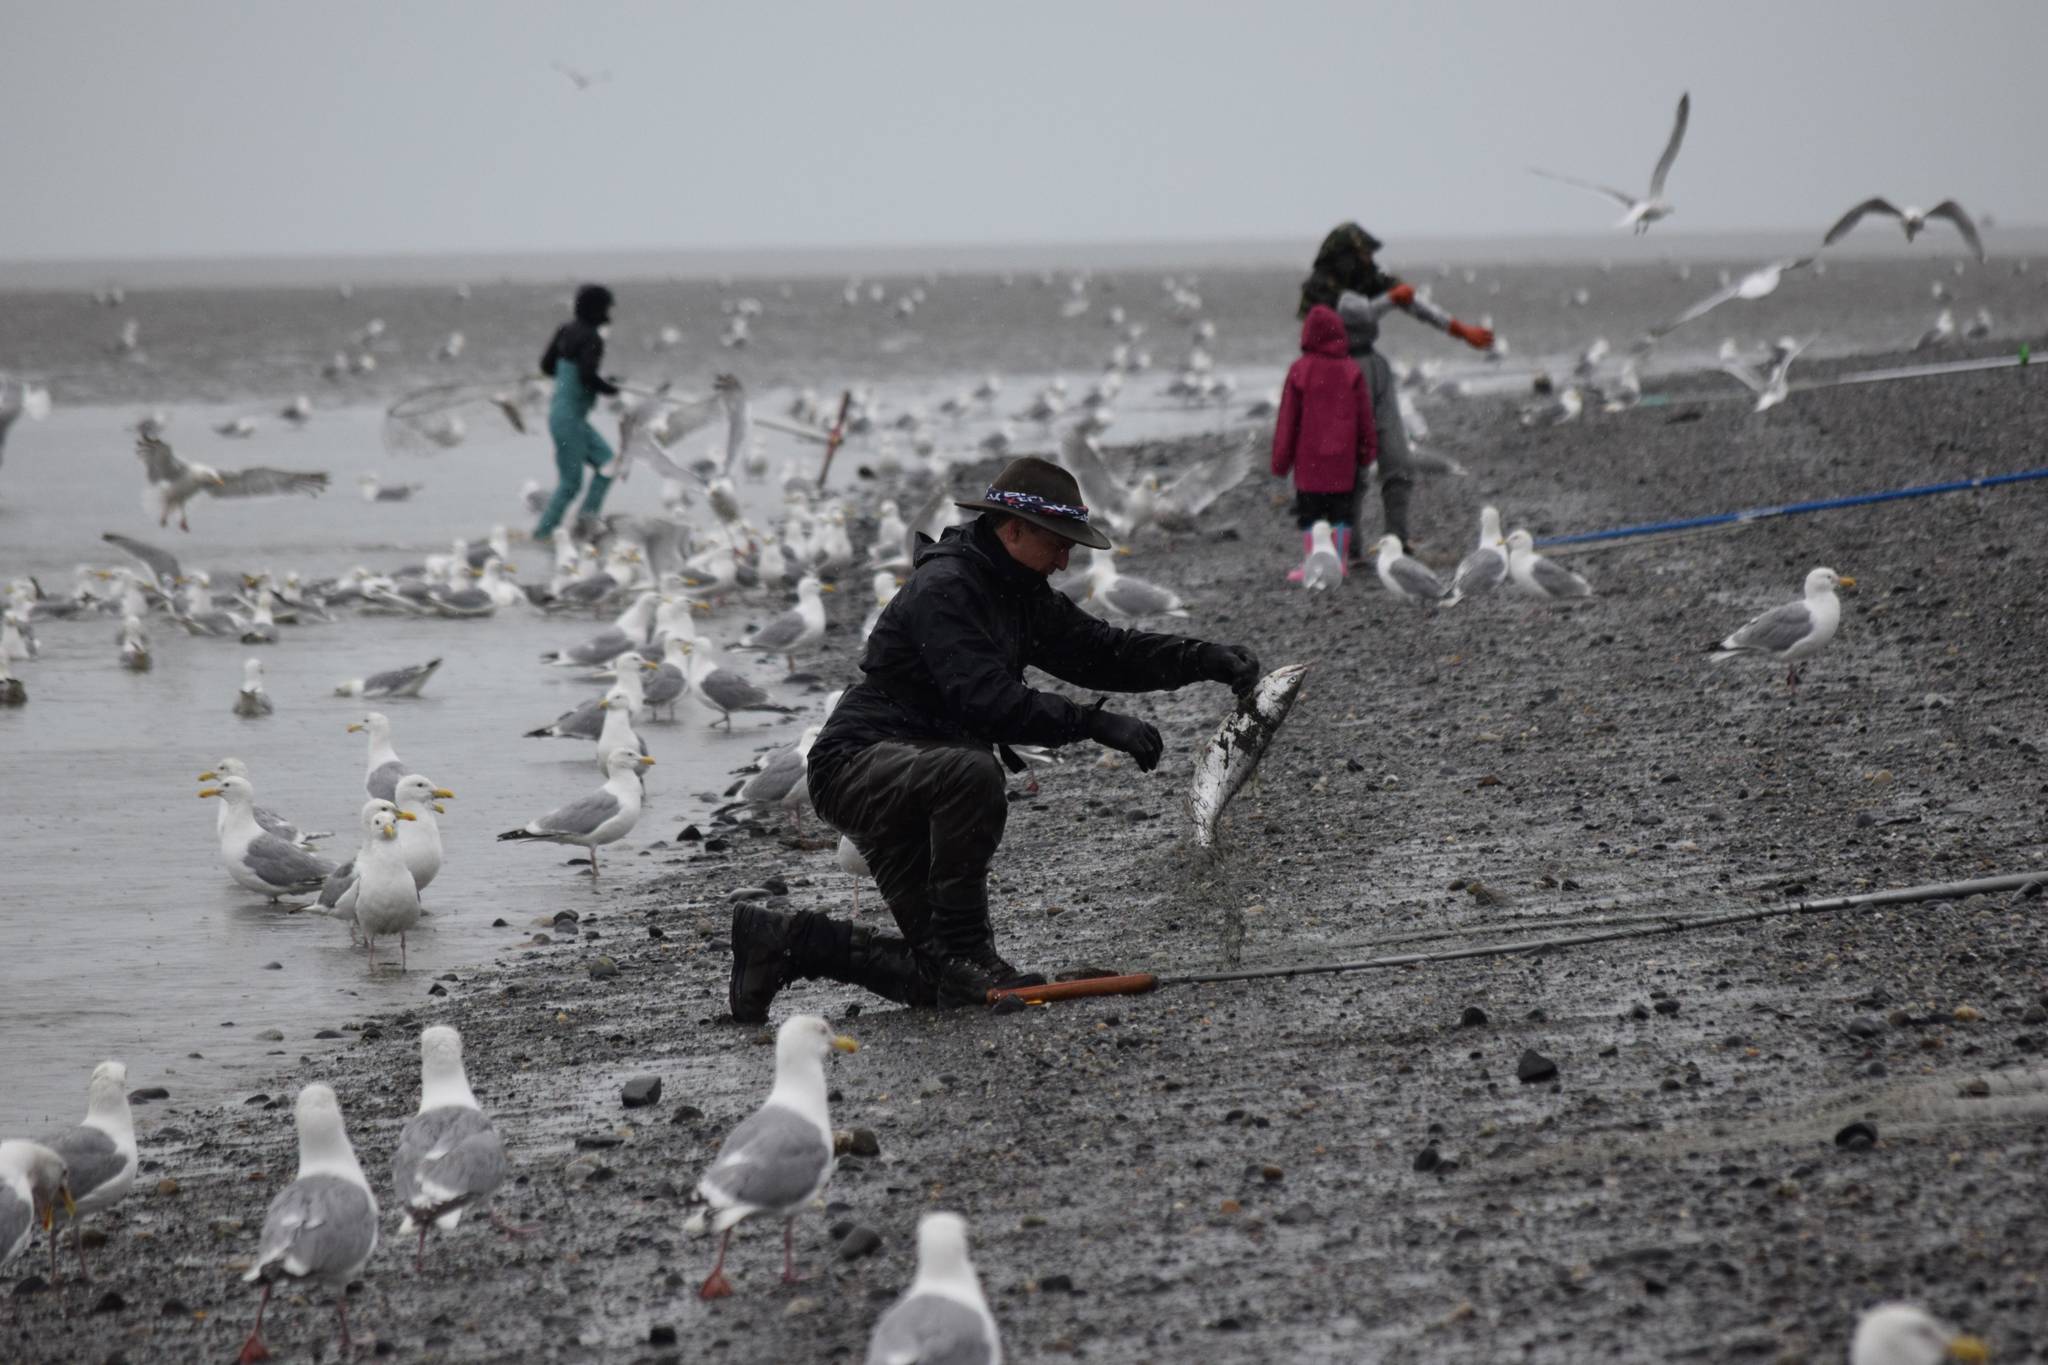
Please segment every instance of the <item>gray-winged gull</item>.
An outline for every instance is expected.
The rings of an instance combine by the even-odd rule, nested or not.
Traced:
[[[917,1273],[908,1289],[877,1323],[869,1342],[866,1365],[1001,1365],[1002,1353],[998,1331],[968,1252],[966,1223],[960,1215],[946,1211],[923,1214],[918,1223]]]
[[[1446,589],[1436,574],[1425,565],[1405,553],[1399,536],[1389,534],[1382,537],[1375,545],[1377,574],[1383,586],[1391,593],[1400,598],[1426,605],[1437,605],[1445,597]]]
[[[276,900],[287,894],[316,892],[334,870],[334,865],[263,829],[255,820],[252,789],[245,779],[229,777],[196,793],[203,798],[218,797],[228,804],[229,820],[217,827],[220,853],[230,876],[237,884]]]
[[[213,768],[198,775],[199,782],[216,782],[232,777],[250,784],[252,797],[251,812],[257,824],[263,831],[303,848],[317,840],[328,837],[331,832],[307,832],[275,812],[253,803],[253,785],[247,765],[238,758],[230,756],[219,760]],[[217,821],[217,834],[224,835],[233,813],[232,803],[222,802]]]
[[[394,1190],[405,1212],[400,1233],[418,1232],[415,1269],[421,1270],[429,1228],[452,1234],[468,1210],[484,1205],[506,1177],[507,1165],[503,1144],[467,1083],[459,1032],[450,1026],[428,1026],[421,1034],[421,1100],[418,1112],[403,1126],[392,1159]]]
[[[637,824],[642,808],[640,769],[654,764],[654,759],[622,747],[609,754],[606,762],[607,780],[598,791],[533,820],[526,826],[499,834],[499,840],[542,840],[584,847],[590,851],[590,866],[594,880],[598,872],[597,848],[625,837]]]
[[[439,802],[455,799],[452,791],[435,785],[422,774],[408,774],[397,783],[393,804],[404,818],[398,829],[398,845],[402,859],[414,881],[416,891],[423,893],[438,874],[443,862],[443,846],[436,816],[446,810]]]
[[[732,714],[739,711],[763,711],[791,714],[798,708],[771,702],[766,692],[740,673],[718,665],[709,652],[692,642],[685,642],[683,648],[688,658],[690,690],[700,703],[723,717],[730,731]]]
[[[815,575],[807,574],[797,583],[798,602],[796,607],[771,620],[747,640],[733,645],[734,650],[784,654],[790,670],[794,671],[796,654],[807,651],[823,636],[826,619],[821,597],[823,586]]]
[[[1528,595],[1547,600],[1564,600],[1591,596],[1593,590],[1584,578],[1561,565],[1536,553],[1533,548],[1533,540],[1528,530],[1519,528],[1508,535],[1507,542],[1510,579],[1516,587]]]
[[[550,724],[525,732],[525,737],[534,738],[546,737],[594,740],[602,733],[606,717],[600,698],[591,698],[559,716]],[[613,663],[617,673],[616,688],[626,695],[629,718],[639,713],[645,703],[645,660],[637,651],[629,650],[617,656]]]
[[[204,464],[183,462],[162,439],[145,434],[138,437],[137,454],[143,463],[148,484],[143,503],[145,511],[158,516],[160,526],[166,526],[173,511],[178,515],[181,530],[188,530],[186,503],[202,491],[221,497],[247,497],[297,493],[319,494],[326,487],[329,476],[323,472],[303,472],[260,467],[225,472]]]
[[[859,1046],[852,1038],[834,1035],[822,1016],[799,1014],[785,1021],[777,1033],[775,1081],[764,1105],[729,1134],[696,1188],[713,1212],[709,1227],[722,1238],[714,1265],[698,1293],[705,1300],[728,1296],[734,1291],[722,1268],[735,1225],[758,1213],[771,1213],[785,1220],[784,1283],[794,1283],[793,1230],[795,1214],[825,1189],[835,1166],[834,1143],[828,1113],[823,1064],[833,1051],[855,1052]]]
[[[1187,617],[1189,613],[1183,600],[1176,592],[1141,578],[1119,574],[1111,554],[1095,554],[1091,561],[1088,578],[1089,588],[1088,599],[1099,605],[1107,616],[1130,619],[1160,616]]]
[[[1647,193],[1640,197],[1609,186],[1530,167],[1532,174],[1577,187],[1616,201],[1624,208],[1625,214],[1614,226],[1631,228],[1639,236],[1653,223],[1675,212],[1675,206],[1665,198],[1665,182],[1681,146],[1688,125],[1690,105],[1689,92],[1682,94],[1677,106],[1674,122],[1665,147],[1653,170]]]
[[[253,657],[245,660],[243,681],[232,707],[233,714],[245,718],[258,718],[273,715],[274,705],[265,689],[263,681],[264,667],[261,660]]]
[[[367,748],[365,791],[369,797],[390,801],[394,798],[397,781],[409,771],[396,754],[391,741],[391,725],[384,713],[371,711],[361,719],[346,726],[349,733],[366,732]]]
[[[398,935],[401,946],[401,971],[406,967],[406,932],[417,924],[421,914],[418,893],[398,842],[397,826],[414,818],[403,810],[385,809],[380,802],[367,802],[362,817],[363,845],[356,858],[355,922],[363,937],[369,963],[374,966],[375,939],[380,936]]]
[[[1855,579],[1840,577],[1829,567],[1816,567],[1805,576],[1803,599],[1779,606],[1753,619],[1720,642],[1710,657],[1717,663],[1746,654],[1767,656],[1788,666],[1787,685],[1796,688],[1800,677],[1798,662],[1820,651],[1834,638],[1840,622],[1840,605],[1836,589],[1855,586]]]
[[[245,1364],[270,1358],[262,1338],[263,1313],[278,1282],[328,1287],[335,1291],[342,1353],[352,1348],[347,1321],[347,1286],[369,1262],[378,1241],[378,1213],[375,1199],[347,1137],[337,1097],[328,1085],[315,1083],[302,1089],[294,1106],[300,1156],[296,1178],[270,1203],[254,1261],[242,1279],[264,1284],[256,1321],[238,1359]]]
[[[1508,557],[1498,509],[1491,505],[1482,506],[1480,531],[1477,546],[1461,560],[1455,571],[1449,594],[1442,605],[1450,607],[1469,597],[1484,595],[1500,585],[1508,577]]]
[[[1901,207],[1880,196],[1867,199],[1851,208],[1829,228],[1823,239],[1823,245],[1833,245],[1855,228],[1864,216],[1874,213],[1892,217],[1898,221],[1908,243],[1912,242],[1931,218],[1949,221],[1964,239],[1979,262],[1985,260],[1985,252],[1975,224],[1968,213],[1954,199],[1943,199],[1931,209],[1924,210],[1912,205]]]
[[[653,592],[643,592],[609,627],[582,643],[565,649],[547,652],[541,656],[543,662],[560,667],[586,667],[607,662],[630,649],[638,649],[646,644],[660,596]]]
[[[1318,519],[1309,529],[1309,546],[1297,575],[1304,589],[1320,591],[1339,585],[1344,581],[1344,567],[1335,543],[1333,528],[1329,521]]]
[[[421,664],[410,665],[343,682],[335,687],[335,695],[347,697],[398,698],[418,697],[424,687],[444,661],[438,657]]]
[[[95,1066],[89,1085],[87,1114],[82,1123],[43,1142],[63,1159],[66,1169],[65,1185],[75,1204],[69,1209],[81,1275],[90,1282],[80,1221],[83,1215],[114,1207],[132,1188],[138,1165],[136,1137],[127,1094],[127,1074],[124,1064],[110,1059]],[[52,1229],[52,1282],[56,1276],[56,1234]]]
[[[651,711],[667,706],[672,716],[674,707],[688,687],[687,652],[689,637],[671,634],[663,641],[663,658],[660,662],[646,661],[642,666],[647,675],[643,684],[643,705]]]
[[[18,1139],[0,1142],[0,1267],[10,1263],[29,1247],[38,1224],[50,1231],[54,1272],[55,1245],[54,1216],[58,1203],[70,1197],[65,1186],[66,1168],[62,1158],[44,1145]]]

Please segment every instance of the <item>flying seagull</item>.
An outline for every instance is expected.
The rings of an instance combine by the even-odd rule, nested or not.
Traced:
[[[179,516],[180,529],[189,531],[185,503],[202,491],[218,497],[251,497],[305,492],[316,496],[328,485],[327,473],[290,471],[257,466],[237,471],[222,471],[201,463],[189,463],[176,456],[167,442],[145,434],[137,440],[137,453],[144,465],[149,485],[144,497],[144,511],[158,514],[159,526],[166,526],[173,511]]]
[[[1626,211],[1615,227],[1632,227],[1637,236],[1643,234],[1652,223],[1670,216],[1676,207],[1664,197],[1665,181],[1678,153],[1689,119],[1689,92],[1681,95],[1669,139],[1652,173],[1647,194],[1641,197],[1607,186],[1530,167],[1533,174],[1588,190],[1612,199],[1622,205]]]
[[[1872,197],[1851,208],[1829,228],[1823,239],[1824,245],[1833,245],[1852,231],[1864,216],[1873,213],[1887,215],[1898,220],[1909,244],[1927,225],[1928,220],[1940,218],[1953,224],[1980,263],[1985,260],[1985,253],[1975,224],[1966,211],[1954,199],[1945,199],[1931,209],[1923,210],[1915,206],[1898,207],[1883,197]]]
[[[1635,346],[1640,353],[1669,333],[1732,300],[1752,301],[1766,297],[1776,291],[1786,274],[1811,266],[1815,258],[1808,256],[1777,261],[1761,266],[1726,285],[1669,321],[1654,327]]]

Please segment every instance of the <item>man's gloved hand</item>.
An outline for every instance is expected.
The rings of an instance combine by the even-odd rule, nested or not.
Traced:
[[[1493,348],[1495,338],[1494,332],[1489,328],[1468,324],[1453,319],[1446,328],[1449,334],[1461,340],[1475,349],[1484,351]]]
[[[1163,752],[1163,742],[1157,728],[1136,718],[1096,708],[1089,713],[1088,730],[1089,736],[1106,747],[1127,753],[1136,761],[1141,771],[1149,772],[1157,765]]]
[[[1202,678],[1228,685],[1236,695],[1242,696],[1254,686],[1261,675],[1259,661],[1251,651],[1241,646],[1206,643],[1198,650],[1195,662]]]
[[[1397,306],[1406,307],[1414,301],[1416,294],[1415,286],[1407,283],[1402,283],[1396,285],[1388,291],[1388,299]]]

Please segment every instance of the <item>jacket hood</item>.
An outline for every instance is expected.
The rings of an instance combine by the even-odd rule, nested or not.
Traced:
[[[985,513],[971,521],[945,529],[937,541],[920,536],[920,546],[913,555],[913,569],[937,559],[959,558],[976,562],[994,576],[998,584],[1006,588],[1045,587],[1047,580],[1018,564],[1001,544],[989,525],[989,514]]]
[[[577,319],[594,327],[604,325],[610,321],[610,313],[615,301],[612,291],[602,285],[588,284],[579,288],[574,298],[574,313]]]
[[[1355,355],[1371,351],[1376,343],[1379,332],[1377,311],[1372,301],[1364,295],[1347,290],[1338,300],[1336,310],[1346,332],[1350,352]]]
[[[1304,354],[1314,354],[1339,358],[1346,357],[1350,354],[1344,322],[1333,309],[1324,305],[1317,305],[1308,312],[1303,324],[1300,348]]]

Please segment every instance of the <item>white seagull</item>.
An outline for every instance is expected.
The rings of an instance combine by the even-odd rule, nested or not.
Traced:
[[[467,1210],[484,1204],[505,1179],[507,1164],[503,1143],[477,1101],[466,1079],[460,1034],[453,1027],[438,1025],[424,1029],[421,1036],[422,1085],[419,1111],[402,1129],[391,1161],[395,1193],[404,1210],[400,1233],[418,1232],[415,1271],[422,1269],[428,1229],[453,1232]]]
[[[542,840],[585,847],[589,852],[593,881],[598,876],[597,848],[623,838],[636,826],[643,806],[639,770],[654,765],[654,759],[621,747],[607,756],[607,782],[596,792],[544,815],[519,828],[499,834],[499,840]]]
[[[346,726],[349,733],[366,732],[367,749],[365,791],[370,797],[389,801],[394,799],[397,781],[409,771],[396,754],[392,745],[390,720],[383,713],[373,711],[365,714],[362,719]]]
[[[1539,176],[1575,186],[1612,199],[1624,207],[1626,213],[1614,226],[1631,228],[1638,236],[1648,230],[1649,225],[1671,215],[1676,207],[1665,197],[1665,181],[1679,151],[1688,124],[1690,104],[1688,92],[1682,94],[1667,143],[1652,173],[1647,194],[1641,197],[1603,185],[1531,167],[1531,172]]]
[[[286,894],[317,892],[334,869],[334,865],[263,829],[255,818],[252,789],[245,779],[230,776],[196,793],[201,798],[217,797],[228,803],[229,818],[218,826],[218,843],[224,864],[235,883],[276,901]]]
[[[920,1365],[944,1361],[948,1365],[1001,1365],[1002,1353],[998,1331],[968,1252],[966,1222],[959,1214],[933,1211],[918,1220],[917,1274],[904,1294],[877,1323],[870,1341],[865,1365]]]
[[[798,605],[773,619],[748,639],[730,646],[733,650],[784,654],[790,671],[795,671],[795,656],[800,652],[807,652],[824,634],[826,619],[821,597],[823,586],[815,575],[807,574],[798,582]]]
[[[1141,578],[1119,574],[1112,556],[1098,553],[1092,558],[1088,572],[1089,599],[1099,604],[1107,616],[1132,619],[1164,615],[1186,618],[1189,614],[1186,605],[1178,593]]]
[[[1305,556],[1301,569],[1301,581],[1304,589],[1320,591],[1342,584],[1344,577],[1344,567],[1336,549],[1332,525],[1328,520],[1318,519],[1310,529],[1310,547]]]
[[[1812,266],[1814,258],[1809,256],[1775,261],[1759,267],[1732,281],[1668,321],[1652,328],[1634,347],[1639,353],[1674,330],[1732,300],[1755,301],[1776,292],[1785,274]]]
[[[1425,565],[1405,553],[1399,536],[1387,534],[1375,545],[1377,574],[1384,587],[1395,596],[1424,605],[1436,605],[1445,598],[1446,589],[1436,574]]]
[[[321,838],[328,837],[328,832],[306,832],[268,808],[253,805],[253,786],[247,765],[240,759],[232,756],[221,759],[213,768],[198,775],[199,782],[216,782],[229,777],[239,778],[251,786],[253,818],[263,831],[302,848]],[[217,834],[224,834],[232,816],[232,804],[223,802],[217,822]]]
[[[1722,363],[1723,371],[1741,382],[1758,396],[1752,411],[1760,413],[1783,402],[1789,395],[1788,373],[1793,360],[1812,343],[1813,337],[1802,341],[1783,341],[1773,348],[1774,362],[1768,374],[1761,374],[1744,364],[1726,361]]]
[[[87,1114],[81,1124],[43,1142],[63,1159],[67,1172],[65,1184],[75,1205],[69,1208],[82,1278],[92,1279],[86,1260],[80,1217],[112,1207],[131,1190],[138,1166],[137,1142],[128,1098],[126,1068],[120,1061],[108,1060],[96,1065],[89,1084]],[[56,1236],[52,1229],[52,1281],[55,1277]]]
[[[1833,245],[1852,231],[1864,216],[1874,213],[1890,216],[1898,220],[1909,244],[1924,229],[1930,219],[1941,219],[1952,223],[1980,263],[1985,259],[1985,253],[1975,224],[1967,212],[1953,199],[1945,199],[1931,209],[1923,210],[1915,206],[1899,207],[1883,197],[1872,197],[1852,207],[1829,228],[1823,239],[1824,245]]]
[[[62,1158],[46,1147],[30,1141],[17,1139],[0,1142],[0,1267],[11,1262],[28,1248],[38,1224],[51,1231],[53,1262],[55,1253],[54,1214],[58,1205],[71,1197],[65,1184],[66,1168]]]
[[[305,472],[256,467],[235,471],[221,471],[207,465],[183,461],[159,438],[143,434],[137,441],[137,454],[143,462],[149,486],[144,497],[144,511],[158,516],[160,526],[166,526],[173,511],[178,515],[181,530],[189,531],[186,504],[201,491],[220,497],[249,497],[296,493],[319,494],[329,483],[325,472]]]
[[[1507,537],[1509,577],[1515,586],[1526,594],[1547,600],[1559,600],[1592,596],[1592,588],[1585,579],[1554,561],[1537,554],[1533,548],[1533,538],[1527,530],[1518,528]]]
[[[793,1256],[794,1217],[826,1187],[835,1166],[834,1141],[828,1111],[823,1062],[835,1051],[856,1052],[859,1045],[849,1037],[834,1035],[824,1019],[816,1015],[796,1015],[785,1021],[777,1033],[775,1081],[764,1105],[729,1134],[696,1188],[714,1213],[709,1226],[721,1236],[717,1260],[698,1293],[705,1300],[728,1296],[734,1291],[722,1268],[734,1226],[757,1213],[772,1213],[785,1219],[785,1283],[796,1283]]]
[[[1508,557],[1498,509],[1492,505],[1482,506],[1480,532],[1477,545],[1456,567],[1449,594],[1442,605],[1453,606],[1468,597],[1480,596],[1498,587],[1508,574]]]
[[[263,1281],[263,1293],[255,1323],[238,1359],[245,1364],[270,1358],[262,1338],[262,1316],[277,1282],[322,1284],[335,1290],[343,1356],[352,1349],[346,1316],[347,1286],[369,1262],[377,1244],[378,1205],[346,1135],[338,1099],[330,1086],[316,1083],[303,1088],[294,1107],[300,1155],[296,1179],[270,1203],[254,1262],[243,1277],[246,1282]]]
[[[365,942],[369,962],[373,967],[375,938],[397,934],[401,945],[401,970],[406,969],[406,932],[418,924],[420,913],[418,892],[398,841],[397,824],[415,819],[404,811],[386,808],[387,803],[374,800],[365,804],[362,817],[363,845],[355,860],[355,923]]]
[[[1819,652],[1834,638],[1840,623],[1840,604],[1836,590],[1854,586],[1855,579],[1842,577],[1829,567],[1816,567],[1805,577],[1803,599],[1779,606],[1753,619],[1715,646],[1711,657],[1717,664],[1744,654],[1764,655],[1788,665],[1787,686],[1796,688],[1800,677],[1799,661]]]

